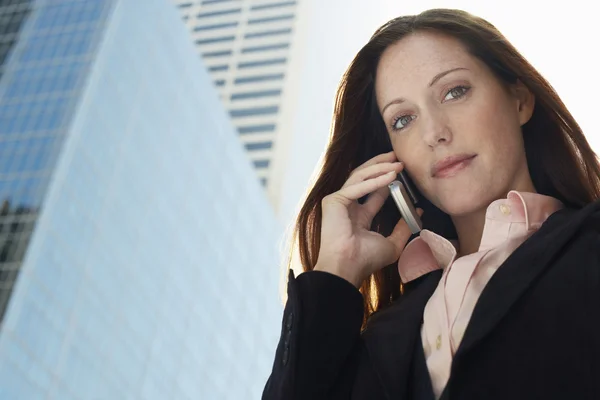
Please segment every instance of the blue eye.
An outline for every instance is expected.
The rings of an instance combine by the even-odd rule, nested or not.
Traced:
[[[412,115],[403,115],[395,118],[392,124],[392,129],[396,131],[398,131],[404,129],[410,122],[416,118],[416,116]]]
[[[460,85],[451,89],[447,92],[445,97],[444,100],[453,100],[459,98],[463,96],[468,92],[470,88],[466,86]],[[453,96],[449,98],[449,95]]]

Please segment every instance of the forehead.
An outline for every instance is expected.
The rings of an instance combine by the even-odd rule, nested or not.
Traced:
[[[387,48],[382,55],[376,73],[376,90],[378,100],[390,97],[388,92],[396,93],[400,90],[410,91],[412,87],[423,89],[436,74],[452,68],[463,67],[475,72],[480,67],[476,58],[471,55],[460,41],[452,37],[437,33],[425,32],[416,32],[404,38]],[[408,97],[411,93],[403,93]]]

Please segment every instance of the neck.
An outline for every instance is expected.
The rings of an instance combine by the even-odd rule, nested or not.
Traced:
[[[485,216],[487,207],[467,215],[458,217],[451,217],[458,236],[459,242],[458,256],[460,257],[474,253],[479,250],[485,222]]]

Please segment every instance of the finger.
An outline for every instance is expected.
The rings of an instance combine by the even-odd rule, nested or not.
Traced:
[[[403,164],[400,162],[391,163],[387,162],[373,165],[352,173],[345,183],[342,187],[345,187],[382,175],[391,171],[396,171],[398,174],[403,168]]]
[[[363,169],[372,165],[373,165],[384,162],[393,162],[398,161],[394,152],[395,151],[391,151],[389,152],[380,154],[372,158],[359,166],[352,171],[353,172]]]
[[[387,238],[393,243],[395,250],[395,258],[398,259],[402,251],[406,245],[412,233],[408,225],[402,217],[396,225],[391,233]]]
[[[367,200],[363,205],[363,209],[364,209],[369,219],[369,225],[373,218],[380,210],[390,194],[388,187],[383,187],[370,194]]]
[[[337,198],[347,205],[358,199],[379,189],[387,185],[393,181],[397,175],[394,170],[383,175],[357,183],[353,185],[344,188],[333,194],[333,197]]]

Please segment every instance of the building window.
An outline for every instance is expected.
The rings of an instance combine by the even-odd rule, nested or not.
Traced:
[[[276,58],[278,59],[273,59],[263,60],[248,62],[239,63],[238,65],[238,69],[250,68],[257,67],[275,65],[285,64],[287,60],[286,58]]]
[[[179,4],[178,7],[181,8],[188,8],[192,6],[192,3],[181,3],[183,4]]]
[[[201,5],[205,5],[218,3],[222,3],[236,1],[240,1],[238,0],[205,0],[201,2]]]
[[[266,115],[270,115],[277,114],[279,110],[279,106],[268,106],[264,107],[258,107],[238,109],[234,109],[229,111],[229,113],[232,118],[236,118],[253,116]]]
[[[263,37],[280,35],[289,34],[293,31],[290,27],[285,29],[273,30],[267,31],[263,31],[251,33],[249,33],[244,36],[246,39]]]
[[[217,57],[228,56],[232,55],[232,50],[223,50],[225,51],[221,51],[207,52],[202,54],[202,57],[205,58],[212,58]]]
[[[201,13],[197,15],[198,20],[199,19],[204,18],[208,18],[217,16],[233,14],[241,13],[241,8],[234,8],[236,9],[231,9],[215,11],[211,12]]]
[[[218,79],[220,80],[215,80],[214,83],[217,87],[224,86],[225,84],[225,80],[223,79]]]
[[[297,1],[285,1],[283,2],[271,3],[259,5],[252,6],[250,10],[262,10],[266,9],[283,7],[288,6],[296,5]]]
[[[268,168],[270,163],[270,161],[268,160],[254,160],[253,163],[255,168],[260,169]]]
[[[230,22],[226,23],[217,24],[209,25],[205,25],[193,27],[195,32],[202,31],[214,30],[219,29],[235,27],[239,25],[239,22]]]
[[[227,71],[229,69],[229,65],[225,64],[223,65],[218,65],[209,67],[208,70],[211,72],[223,71]]]
[[[273,90],[267,90],[255,92],[236,93],[231,95],[230,100],[234,101],[235,100],[239,100],[257,98],[277,96],[281,95],[281,89],[275,89]]]
[[[260,182],[263,187],[266,187],[267,185],[267,178],[264,177],[260,179]]]
[[[241,51],[243,53],[251,53],[258,52],[275,50],[288,49],[290,45],[288,44],[290,43],[279,43],[281,44],[267,45],[259,46],[243,48]]]
[[[253,83],[260,82],[270,81],[283,80],[285,74],[281,73],[277,73],[279,74],[272,74],[262,75],[250,76],[238,78],[235,79],[234,83],[237,84]]]
[[[276,127],[275,124],[262,124],[264,125],[259,125],[243,126],[238,128],[238,133],[241,134],[262,133],[270,132],[274,132]]]
[[[196,40],[195,44],[201,45],[214,43],[225,42],[234,41],[235,37],[236,36],[226,36],[222,37],[217,37],[213,38],[203,39]]]
[[[266,142],[246,143],[245,146],[246,150],[250,151],[261,150],[267,150],[272,148],[272,141],[264,141]]]
[[[248,20],[248,25],[265,23],[280,21],[288,20],[292,20],[294,17],[293,13],[288,15],[277,16],[261,18]]]

